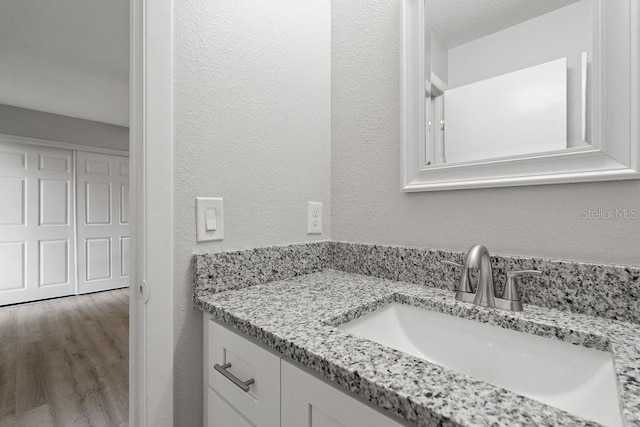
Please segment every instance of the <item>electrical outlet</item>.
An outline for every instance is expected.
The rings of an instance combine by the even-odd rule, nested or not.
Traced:
[[[314,202],[308,202],[308,227],[307,234],[322,234],[322,203]]]

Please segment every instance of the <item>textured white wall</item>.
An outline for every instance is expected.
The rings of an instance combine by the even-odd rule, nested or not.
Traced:
[[[332,99],[331,103],[332,125],[331,165],[332,207],[332,240],[408,245],[454,250],[465,250],[475,243],[484,243],[493,253],[552,257],[579,260],[640,265],[640,219],[594,220],[581,220],[582,209],[640,208],[640,182],[594,183],[404,194],[400,192],[399,149],[399,21],[397,0],[366,1],[355,0],[347,2],[337,1],[332,2]]]
[[[431,54],[431,72],[435,74],[441,80],[446,84],[448,84],[448,50],[439,36],[431,30],[430,42],[431,44],[430,56]]]
[[[582,52],[588,51],[590,60],[593,50],[592,0],[581,1],[500,31],[448,50],[448,75],[450,88],[464,85],[561,58],[567,57],[568,67],[577,69],[579,79]]]
[[[202,342],[201,313],[192,308],[192,275],[190,262],[193,253],[236,249],[330,238],[330,0],[284,0],[264,2],[248,0],[180,0],[175,2],[175,254],[174,324],[175,348],[175,425],[186,426],[202,425]],[[223,197],[225,212],[225,241],[202,244],[195,243],[195,196]],[[323,235],[306,235],[307,201],[324,202]]]
[[[481,0],[427,0],[425,7],[434,28],[448,47],[454,47],[512,26],[534,17],[539,16],[580,0]]]

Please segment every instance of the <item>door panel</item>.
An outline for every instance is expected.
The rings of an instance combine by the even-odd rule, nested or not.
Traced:
[[[0,305],[71,295],[75,293],[75,264],[73,254],[74,225],[72,215],[73,199],[72,172],[73,158],[70,150],[11,143],[3,140],[0,144]]]
[[[5,170],[17,169],[22,170],[26,169],[26,159],[27,155],[26,150],[22,150],[18,147],[8,147],[4,146],[0,148],[0,169]]]
[[[62,157],[47,155],[39,155],[39,170],[46,170],[66,172],[70,172],[71,164],[70,159],[66,157]]]
[[[40,212],[39,225],[69,225],[68,205],[70,205],[69,194],[69,181],[63,180],[44,180],[39,180],[40,201],[39,202]]]
[[[26,242],[2,242],[0,245],[0,291],[22,289],[26,287]]]
[[[87,282],[106,279],[111,279],[111,266],[112,262],[111,257],[111,247],[109,238],[93,238],[89,239],[85,239],[87,267],[86,280]]]
[[[39,259],[40,263],[40,275],[39,286],[59,285],[67,282],[70,274],[69,269],[69,261],[68,257],[69,249],[69,240],[52,240],[48,241],[40,241]]]
[[[120,220],[121,224],[129,224],[129,184],[121,184],[120,189]]]
[[[18,177],[0,177],[0,200],[2,200],[2,206],[0,209],[0,226],[23,225],[25,220],[26,203],[25,184],[26,178]]]
[[[86,212],[84,224],[87,225],[111,225],[111,220],[110,216],[111,208],[111,187],[109,183],[85,182],[86,202]]]
[[[129,213],[129,195],[128,158],[119,156],[78,151],[77,156],[77,164],[82,166],[77,170],[76,175],[78,196],[77,205],[78,231],[78,293],[85,293],[128,286],[129,267],[128,263]]]
[[[121,264],[120,277],[129,277],[129,237],[120,237],[120,247],[121,259],[120,266]]]
[[[86,158],[86,156],[84,160],[85,170],[86,175],[95,175],[110,176],[111,174],[110,160],[103,158]],[[83,154],[89,154],[88,152]]]

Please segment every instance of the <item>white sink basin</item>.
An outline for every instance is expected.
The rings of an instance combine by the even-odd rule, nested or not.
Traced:
[[[590,420],[609,426],[622,426],[616,379],[612,357],[610,353],[527,334],[398,303],[393,303],[338,327],[356,336],[370,340],[509,390]]]

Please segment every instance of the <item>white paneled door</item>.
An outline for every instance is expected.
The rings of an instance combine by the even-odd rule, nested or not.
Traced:
[[[71,295],[75,293],[74,230],[73,205],[74,196],[73,179],[73,156],[71,150],[16,144],[0,141],[0,305]]]
[[[78,293],[86,293],[129,286],[129,161],[128,157],[78,151],[76,157],[77,209]]]

